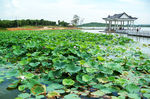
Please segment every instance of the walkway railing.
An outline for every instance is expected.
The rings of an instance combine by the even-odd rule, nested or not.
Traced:
[[[131,30],[116,30],[117,33],[124,33],[129,35],[138,36],[146,37],[150,37],[150,31],[144,31],[140,30],[138,31],[135,29]]]

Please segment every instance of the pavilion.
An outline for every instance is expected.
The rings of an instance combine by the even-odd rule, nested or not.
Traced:
[[[106,22],[107,25],[108,23],[107,28],[106,30],[109,31],[124,30],[125,29],[129,30],[134,29],[134,22],[137,18],[138,20],[138,18],[130,16],[124,12],[124,13],[119,14],[115,14],[112,16],[109,15],[107,18],[103,18]]]

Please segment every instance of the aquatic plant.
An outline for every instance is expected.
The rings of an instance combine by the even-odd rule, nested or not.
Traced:
[[[150,85],[150,60],[149,56],[144,54],[138,49],[132,47],[132,44],[134,44],[133,40],[125,37],[121,37],[116,35],[99,34],[89,33],[84,33],[78,30],[49,30],[45,31],[14,31],[0,32],[0,58],[1,68],[7,68],[7,73],[0,72],[5,76],[0,78],[0,83],[4,82],[4,78],[9,78],[14,77],[18,78],[7,87],[10,88],[18,88],[18,90],[22,92],[16,99],[31,98],[35,98],[39,99],[45,97],[53,99],[57,97],[59,98],[70,99],[70,98],[77,99],[84,96],[89,97],[95,97],[100,98],[108,97],[121,99],[130,98],[140,99],[142,97],[150,98]]]

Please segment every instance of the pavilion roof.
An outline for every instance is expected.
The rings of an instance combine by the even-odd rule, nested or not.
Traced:
[[[138,19],[135,17],[130,16],[124,12],[123,13],[117,14],[115,14],[112,16],[109,15],[107,18],[102,18],[105,19]],[[126,15],[128,17],[126,18],[122,18],[123,15]]]

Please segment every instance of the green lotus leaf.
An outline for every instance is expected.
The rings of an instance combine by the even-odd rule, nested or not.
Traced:
[[[13,89],[17,88],[18,84],[17,83],[13,83],[13,84],[8,85],[8,89]]]
[[[105,93],[99,90],[96,91],[91,93],[91,95],[95,97],[99,97],[105,95]]]
[[[54,63],[54,67],[57,69],[61,69],[66,67],[67,66],[65,62],[62,62],[58,61]]]
[[[78,62],[82,65],[84,65],[86,63],[85,60],[81,60]]]
[[[20,82],[20,80],[17,80],[12,83],[8,85],[8,89],[12,89],[17,88],[17,87]]]
[[[106,78],[97,78],[97,80],[101,83],[107,83],[108,81],[108,79]]]
[[[82,76],[85,74],[79,74],[76,76],[76,80],[80,82],[81,83],[86,83],[82,80]]]
[[[49,98],[53,98],[57,96],[57,97],[61,95],[57,92],[49,92],[47,96]]]
[[[45,97],[44,95],[38,95],[34,98],[39,99],[41,99]]]
[[[100,71],[105,74],[111,74],[109,75],[113,74],[113,70],[109,68],[105,67]]]
[[[51,79],[55,79],[55,77],[53,71],[49,71],[48,73],[48,77]]]
[[[34,63],[29,63],[30,66],[35,67],[39,65],[40,63],[41,62],[36,62]]]
[[[49,66],[51,64],[47,62],[42,62],[42,66]]]
[[[57,89],[61,89],[65,87],[64,86],[60,84],[54,83],[50,84],[47,88],[47,91],[53,91]]]
[[[91,81],[93,77],[86,74],[82,76],[82,80],[86,82]]]
[[[66,68],[66,72],[75,73],[76,73],[81,70],[81,67],[80,66],[76,66],[72,64],[68,64]]]
[[[88,68],[87,66],[86,70],[87,72],[92,73],[98,72],[99,71],[95,68]]]
[[[30,73],[26,73],[24,74],[25,78],[30,79],[34,77],[34,74]]]
[[[46,93],[46,86],[41,84],[37,84],[35,85],[31,88],[31,92],[35,95],[38,95]]]
[[[132,99],[141,99],[139,95],[137,94],[128,94],[128,97]]]
[[[126,90],[131,93],[136,93],[140,91],[140,90],[139,86],[136,85],[132,83],[133,84],[130,84],[126,85]]]
[[[145,93],[142,95],[148,99],[150,99],[150,93]]]
[[[23,94],[20,94],[17,96],[22,98],[25,99],[30,97],[31,95],[28,93],[21,93]],[[21,98],[19,98],[19,99],[20,99]]]
[[[115,96],[111,96],[112,99],[121,99]]]
[[[20,55],[25,51],[19,50],[21,49],[17,49],[12,52],[16,55]]]
[[[13,69],[11,70],[6,73],[7,77],[17,76],[21,73],[17,70],[15,69]]]
[[[115,81],[115,77],[111,76],[107,78],[109,79],[107,80],[111,81]]]
[[[67,94],[69,95],[65,95],[64,98],[65,99],[80,99],[78,95],[74,94]]]
[[[150,89],[142,88],[141,91],[143,93],[150,93]]]
[[[25,85],[20,85],[18,88],[19,91],[24,91],[26,87]]]
[[[3,78],[0,78],[0,83],[1,83],[5,80]]]
[[[63,83],[62,81],[63,85],[70,85],[68,86],[74,85],[75,81],[74,83],[74,80],[70,79],[63,79]]]
[[[61,93],[65,93],[65,91],[63,90],[55,90],[56,92]]]
[[[22,60],[20,61],[19,62],[20,65],[25,65],[29,63],[28,60]]]
[[[104,61],[105,59],[100,56],[99,56],[96,58],[100,61]]]
[[[122,78],[118,78],[120,79],[116,79],[115,82],[115,83],[121,85],[122,87],[125,83],[126,85],[127,80]]]
[[[23,99],[25,98],[19,97],[14,98],[17,99]]]

